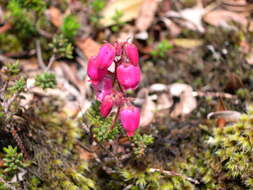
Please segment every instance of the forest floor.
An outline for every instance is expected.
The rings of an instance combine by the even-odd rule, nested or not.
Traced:
[[[82,189],[121,190],[151,190],[160,189],[169,190],[204,189],[208,190],[253,189],[253,134],[250,128],[252,124],[253,76],[253,21],[251,15],[253,4],[245,0],[222,0],[218,1],[206,0],[115,0],[111,1],[101,0],[12,0],[8,1],[0,0],[0,141],[0,190],[19,190],[24,189],[37,190],[77,190]],[[95,95],[87,71],[88,60],[96,55],[104,42],[117,42],[130,41],[138,47],[142,77],[141,82],[137,89],[128,92],[129,96],[136,99],[132,103],[141,109],[141,120],[137,136],[128,139],[123,130],[114,138],[112,131],[108,131],[115,109],[107,120],[99,116]]]

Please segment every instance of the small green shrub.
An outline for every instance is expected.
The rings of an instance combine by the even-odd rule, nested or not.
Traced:
[[[56,57],[57,58],[63,58],[65,57],[71,59],[73,58],[73,47],[69,40],[63,35],[61,34],[55,36],[52,41],[49,45],[50,48],[52,49],[53,53]]]
[[[122,21],[122,18],[124,14],[122,11],[118,10],[117,9],[112,17],[112,18],[114,25],[112,26],[112,30],[113,32],[117,32],[121,29],[120,28],[126,23]]]
[[[56,83],[56,78],[54,74],[53,73],[45,72],[44,73],[37,75],[35,79],[35,85],[44,89],[51,88],[55,88],[57,81]]]
[[[28,164],[25,164],[23,161],[23,154],[17,152],[17,147],[13,148],[10,144],[7,148],[5,146],[3,149],[5,153],[3,160],[4,161],[4,165],[6,168],[5,167],[4,172],[8,173],[10,176],[11,174],[14,175],[20,168],[24,168],[28,166]]]
[[[152,56],[157,57],[164,58],[166,57],[169,50],[173,48],[173,45],[168,42],[167,40],[164,40],[160,42],[151,53]]]
[[[77,18],[72,15],[69,15],[64,18],[63,23],[60,29],[62,34],[65,35],[63,36],[69,39],[69,40],[73,40],[73,39],[77,33],[78,28],[79,30],[80,25],[77,21],[76,19]]]
[[[90,4],[91,8],[91,14],[89,18],[91,22],[92,23],[96,26],[100,25],[99,24],[100,19],[102,18],[101,13],[102,10],[104,9],[106,2],[105,0],[92,0]]]
[[[26,80],[24,78],[20,78],[20,79],[16,81],[14,85],[11,86],[7,89],[12,93],[19,93],[23,91],[24,91],[24,90],[26,86]]]

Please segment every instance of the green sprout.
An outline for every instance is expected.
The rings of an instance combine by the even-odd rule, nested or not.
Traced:
[[[24,78],[20,78],[22,79],[17,80],[15,84],[7,89],[9,90],[9,91],[13,93],[19,93],[23,91],[24,91],[24,90],[26,86],[26,80]]]
[[[61,34],[62,35],[56,35],[53,39],[52,43],[49,44],[49,46],[52,50],[54,54],[57,58],[61,58],[65,57],[71,59],[73,58],[73,47],[72,45],[67,38],[63,37],[65,36]]]
[[[27,167],[29,165],[23,162],[23,154],[17,152],[17,147],[13,148],[10,144],[7,149],[5,146],[3,149],[3,150],[5,153],[3,160],[4,161],[4,165],[6,168],[5,167],[4,172],[11,174],[15,174],[18,170],[18,169]]]
[[[73,15],[69,15],[65,17],[62,25],[60,29],[63,35],[67,38],[71,40],[74,38],[77,33],[78,28],[79,30],[80,24],[77,22],[76,17],[72,16]]]
[[[19,74],[21,70],[20,67],[21,67],[19,61],[14,62],[16,63],[10,63],[6,64],[6,71],[7,75],[14,76]]]
[[[112,31],[115,32],[119,31],[119,29],[126,23],[122,21],[123,13],[121,10],[115,10],[115,13],[112,17],[113,23],[114,21],[114,26],[112,26]]]
[[[169,50],[173,48],[173,45],[168,42],[168,40],[164,40],[162,41],[156,46],[155,50],[152,51],[151,54],[153,57],[159,57],[164,58],[166,57]]]
[[[154,140],[154,138],[150,135],[141,135],[136,132],[134,136],[130,138],[130,141],[134,144],[134,148],[133,148],[135,155],[139,156],[143,155],[145,150],[149,145],[153,144]]]
[[[55,88],[56,84],[57,84],[55,75],[53,73],[45,72],[44,73],[37,75],[35,79],[35,85],[42,88],[43,89],[51,88]]]
[[[98,25],[99,23],[99,21],[102,17],[100,13],[101,13],[101,12],[104,8],[106,3],[105,0],[93,0],[93,2],[92,0],[90,4],[91,8],[91,12],[92,12],[90,16],[90,20],[94,25]]]

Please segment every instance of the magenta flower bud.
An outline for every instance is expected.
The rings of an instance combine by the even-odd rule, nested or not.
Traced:
[[[107,43],[105,44],[101,47],[99,52],[97,56],[98,68],[103,69],[108,69],[112,63],[115,57],[116,52],[115,48],[111,44]]]
[[[123,63],[117,67],[117,78],[120,84],[123,88],[127,90],[128,89],[135,89],[138,85],[141,79],[141,71],[139,67],[140,66],[135,66],[131,64],[127,63]]]
[[[92,57],[88,62],[88,67],[87,69],[88,75],[92,81],[99,81],[106,75],[107,71],[106,69],[99,69],[98,67],[98,63],[96,57]]]
[[[137,66],[139,62],[139,56],[137,47],[133,44],[129,43],[126,43],[124,47],[125,52],[129,60],[133,65]]]
[[[102,101],[104,97],[111,94],[112,93],[113,85],[113,80],[111,76],[110,75],[106,75],[100,82],[96,83],[94,83],[92,84],[95,90],[97,100]]]
[[[102,117],[107,117],[111,110],[113,106],[113,100],[111,96],[109,95],[108,95],[104,97],[101,104],[100,109],[100,113]]]
[[[123,107],[120,111],[120,115],[119,115],[121,123],[126,132],[129,137],[133,136],[135,131],[138,127],[140,122],[140,113],[139,109],[133,106],[125,106],[127,107]]]

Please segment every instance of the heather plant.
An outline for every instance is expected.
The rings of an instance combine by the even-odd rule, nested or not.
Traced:
[[[86,114],[90,123],[90,124],[94,126],[92,129],[95,138],[99,141],[105,141],[112,140],[121,134],[126,134],[134,145],[135,154],[143,154],[146,147],[153,142],[153,137],[146,135],[135,134],[140,122],[140,109],[132,104],[132,98],[127,97],[127,91],[136,89],[140,83],[141,77],[141,72],[139,64],[139,58],[138,51],[135,45],[128,42],[117,42],[113,44],[105,43],[96,56],[89,59],[87,72],[91,83],[95,91],[97,101]],[[115,115],[111,114],[113,107],[116,111]],[[114,71],[110,71],[109,68],[114,67]]]

